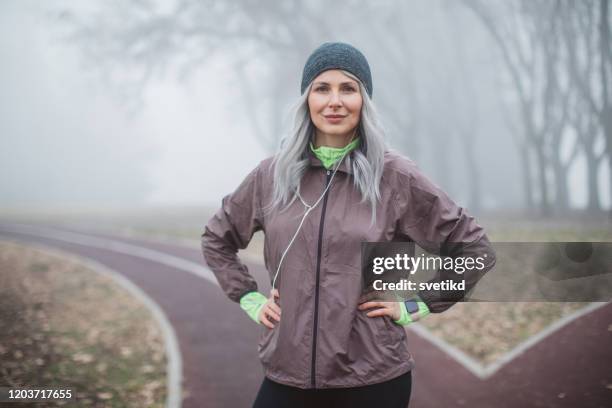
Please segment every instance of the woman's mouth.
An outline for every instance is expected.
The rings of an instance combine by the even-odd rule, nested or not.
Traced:
[[[329,123],[334,124],[340,123],[345,117],[345,115],[324,115],[324,116]]]

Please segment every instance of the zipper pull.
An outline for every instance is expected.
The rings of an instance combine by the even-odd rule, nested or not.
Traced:
[[[328,177],[331,173],[331,171],[329,170],[327,170],[327,175]]]

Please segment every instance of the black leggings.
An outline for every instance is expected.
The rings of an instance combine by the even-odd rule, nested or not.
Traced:
[[[381,383],[359,387],[347,388],[317,389],[302,389],[277,383],[265,378],[261,386],[252,408],[300,408],[313,407],[320,408],[331,407],[340,408],[344,407],[351,408],[371,407],[382,408],[407,408],[411,392],[411,371],[398,377]]]

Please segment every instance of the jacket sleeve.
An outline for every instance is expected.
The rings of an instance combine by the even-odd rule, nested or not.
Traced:
[[[204,259],[215,275],[221,287],[231,300],[239,302],[242,296],[250,292],[257,291],[257,284],[249,272],[247,266],[242,263],[237,255],[238,250],[246,248],[255,232],[262,229],[262,212],[258,193],[259,179],[259,166],[250,173],[233,193],[224,197],[222,201],[222,206],[208,222],[201,237],[201,242]]]
[[[396,206],[398,213],[397,233],[401,238],[413,241],[427,252],[445,257],[483,258],[484,268],[467,270],[460,274],[452,270],[439,269],[429,282],[439,282],[449,280],[459,282],[465,279],[465,291],[453,291],[421,290],[419,296],[433,314],[443,312],[462,299],[495,264],[495,253],[483,229],[465,209],[459,206],[441,189],[424,176],[415,166],[410,175],[405,177],[396,196]]]

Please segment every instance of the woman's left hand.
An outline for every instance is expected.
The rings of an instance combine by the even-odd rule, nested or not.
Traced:
[[[374,308],[378,308],[365,314],[369,317],[389,316],[394,320],[399,320],[401,316],[401,310],[399,302],[372,301],[368,301],[359,305],[358,308],[360,310],[365,310]]]

